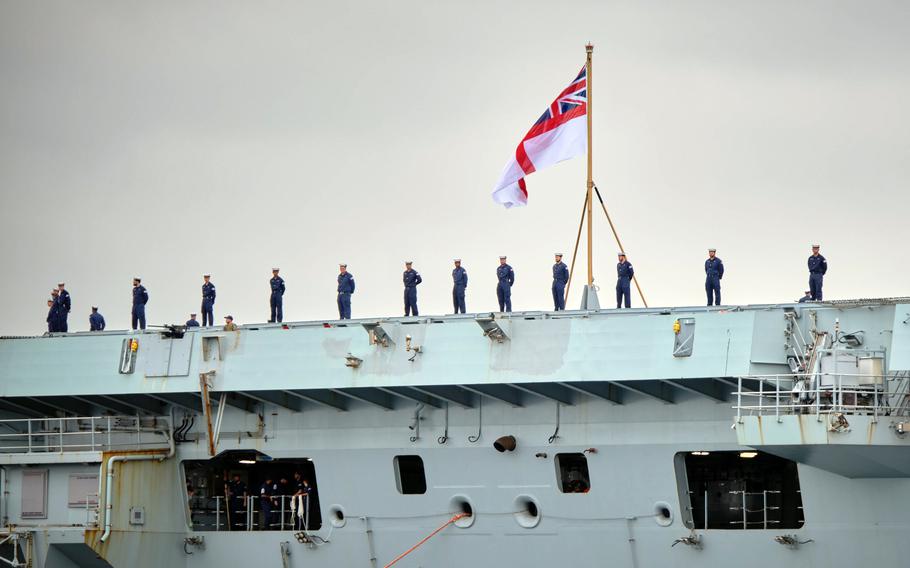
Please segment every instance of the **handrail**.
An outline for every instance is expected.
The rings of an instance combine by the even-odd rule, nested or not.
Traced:
[[[15,454],[35,454],[77,452],[97,452],[101,451],[160,448],[167,446],[171,422],[169,417],[105,416],[7,419],[0,421],[7,431],[0,433],[0,453]]]
[[[815,415],[819,419],[824,415],[841,414],[865,414],[873,416],[873,421],[877,421],[880,416],[910,416],[910,381],[903,373],[881,374],[818,373],[809,377],[794,379],[793,375],[787,376],[754,375],[738,377],[736,396],[737,421],[741,423],[743,414],[774,415],[780,420],[780,415],[807,414]],[[744,388],[744,381],[759,379],[757,391]],[[857,378],[873,379],[865,384],[851,380]]]

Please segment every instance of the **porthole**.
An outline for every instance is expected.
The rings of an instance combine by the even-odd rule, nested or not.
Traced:
[[[665,502],[658,502],[654,504],[654,518],[658,525],[666,527],[671,525],[673,522],[673,515],[672,510],[669,504]]]
[[[527,495],[519,495],[513,502],[513,507],[514,511],[513,516],[517,523],[524,528],[535,528],[539,524],[541,517],[540,505],[534,497]]]
[[[449,509],[452,514],[464,514],[461,518],[454,522],[454,526],[461,528],[467,528],[473,525],[476,514],[471,500],[466,495],[454,495],[449,502]]]
[[[332,505],[329,509],[329,515],[330,521],[333,527],[338,528],[344,527],[346,523],[346,519],[344,510],[342,506],[335,504],[337,505]]]

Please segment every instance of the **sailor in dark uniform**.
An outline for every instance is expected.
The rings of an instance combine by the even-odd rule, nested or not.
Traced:
[[[246,515],[247,489],[246,483],[241,480],[240,475],[235,473],[232,480],[228,482],[227,487],[229,495],[228,502],[228,518],[230,519],[229,530],[245,530],[246,521]]]
[[[717,250],[712,248],[708,252],[709,257],[705,262],[704,267],[706,275],[705,288],[707,296],[707,306],[717,305],[721,305],[721,292],[720,281],[724,274],[724,265],[720,258],[715,256]]]
[[[811,301],[812,299],[811,295],[811,291],[807,290],[804,295],[803,297],[798,300],[798,303],[803,303]]]
[[[828,267],[825,257],[819,254],[820,245],[814,244],[812,247],[812,255],[808,258],[809,280],[809,285],[812,301],[822,301],[823,297],[822,289],[823,285],[823,278],[827,271]]]
[[[553,280],[551,289],[553,297],[555,311],[565,310],[565,288],[569,278],[569,271],[567,265],[562,261],[563,253],[555,253],[555,262],[552,269],[553,273]]]
[[[106,328],[106,323],[103,315],[98,312],[98,307],[94,306],[91,308],[92,312],[89,317],[90,331],[102,331]]]
[[[514,271],[511,266],[506,263],[507,256],[500,256],[500,266],[498,266],[496,271],[498,283],[497,286],[497,295],[500,312],[512,312],[511,297],[511,288],[514,283]]]
[[[276,520],[273,510],[277,504],[278,492],[279,491],[278,484],[273,481],[271,477],[267,477],[266,481],[261,484],[260,489],[260,507],[262,515],[262,522],[260,530],[272,530],[272,526]]]
[[[455,267],[452,272],[453,282],[453,301],[454,313],[466,313],[465,292],[468,282],[468,276],[465,269],[461,265],[461,259],[454,259],[454,263]]]
[[[210,274],[204,274],[204,283],[202,286],[202,305],[201,309],[202,315],[202,326],[213,326],[213,309],[216,297],[216,292],[215,285],[210,280]]]
[[[133,330],[146,328],[146,324],[145,307],[148,301],[149,297],[147,290],[141,283],[141,278],[133,278],[131,322]]]
[[[271,291],[270,300],[270,305],[271,313],[269,323],[283,322],[283,295],[285,292],[285,284],[283,279],[279,275],[279,268],[272,268],[273,277],[270,280],[270,287]]]
[[[623,302],[626,309],[631,307],[631,298],[630,283],[634,275],[634,270],[631,264],[626,260],[626,256],[624,252],[618,253],[616,294],[617,304],[617,309],[623,307]]]
[[[200,325],[197,319],[196,318],[197,314],[195,313],[191,313],[190,315],[190,319],[186,321],[185,326],[185,327],[190,328],[195,327],[199,327]]]
[[[52,290],[52,296],[47,300],[48,309],[48,313],[46,321],[48,325],[48,332],[53,333],[57,331],[57,320],[58,318],[57,313],[58,309],[56,301],[55,290]]]
[[[340,273],[337,279],[337,301],[340,319],[351,319],[351,296],[355,290],[355,282],[352,274],[347,271],[347,264],[339,264]]]
[[[71,309],[71,298],[69,293],[65,288],[65,283],[61,282],[58,285],[59,295],[57,300],[60,306],[58,313],[58,331],[63,332],[68,332],[68,324],[67,319]]]
[[[412,261],[406,261],[405,266],[405,270],[403,273],[404,297],[404,305],[405,317],[412,315],[416,316],[419,315],[417,303],[417,286],[423,281],[418,272],[412,268]]]

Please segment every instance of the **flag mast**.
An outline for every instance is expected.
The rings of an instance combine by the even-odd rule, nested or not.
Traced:
[[[594,189],[593,174],[592,131],[592,68],[593,44],[589,42],[586,46],[586,77],[587,107],[586,111],[587,131],[587,199],[586,203],[587,213],[587,265],[588,269],[587,284],[589,289],[593,287],[593,253],[592,246],[593,242],[592,235],[593,187]]]

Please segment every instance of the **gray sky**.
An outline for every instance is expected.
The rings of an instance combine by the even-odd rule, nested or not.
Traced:
[[[269,268],[279,265],[286,280],[285,320],[334,318],[337,263],[345,260],[357,280],[353,317],[401,315],[403,260],[412,259],[423,277],[419,306],[426,315],[451,311],[451,258],[462,257],[469,274],[468,311],[494,310],[497,256],[506,253],[515,270],[514,309],[549,309],[552,252],[571,253],[584,194],[585,160],[575,159],[529,177],[530,206],[505,211],[492,202],[489,191],[522,135],[584,63],[584,42],[594,41],[594,173],[651,306],[703,304],[703,260],[710,245],[725,262],[724,303],[792,301],[807,287],[806,259],[811,241],[820,241],[830,265],[824,292],[829,299],[908,295],[910,170],[910,3],[899,1],[593,1],[560,5],[543,1],[247,2],[3,2],[0,7],[0,334],[42,333],[48,292],[62,278],[75,299],[69,329],[86,329],[90,304],[98,303],[111,329],[128,326],[131,277],[141,275],[150,292],[149,323],[181,322],[200,305],[201,273],[211,271],[218,290],[216,318],[231,312],[240,324],[267,320]],[[595,275],[604,305],[612,303],[617,248],[601,213],[595,216]]]

